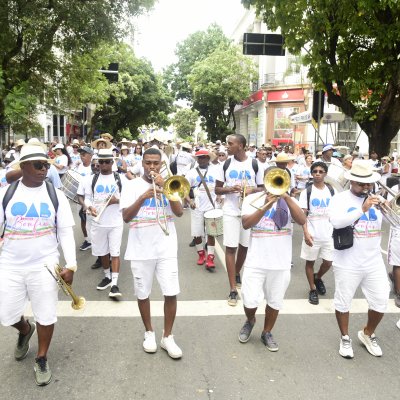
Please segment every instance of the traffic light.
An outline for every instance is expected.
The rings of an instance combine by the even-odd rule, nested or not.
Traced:
[[[260,55],[281,56],[285,55],[284,43],[284,39],[282,35],[278,34],[271,34],[249,33],[244,33],[243,42],[243,54],[248,55]]]
[[[312,118],[317,122],[323,117],[324,111],[325,93],[323,90],[315,91],[314,89],[313,96],[313,103],[312,114]]]

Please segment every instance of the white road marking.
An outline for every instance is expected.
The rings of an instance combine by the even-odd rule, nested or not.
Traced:
[[[218,258],[223,266],[225,270],[226,272],[227,270],[225,260],[225,254],[223,250],[218,241],[219,240],[215,240],[215,251]]]
[[[84,310],[73,310],[70,301],[58,301],[57,316],[62,317],[140,317],[136,301],[87,301]],[[240,300],[235,308],[228,305],[226,300],[183,301],[178,300],[177,317],[184,317],[226,316],[235,315],[244,316],[243,304]],[[320,299],[320,304],[317,306],[309,304],[307,299],[288,299],[284,301],[284,306],[279,314],[292,315],[329,314],[334,314],[333,302],[332,299]],[[351,313],[365,313],[369,310],[365,299],[354,299],[352,303]],[[163,301],[151,301],[151,314],[155,317],[161,317],[165,314],[163,309],[164,305]],[[392,299],[389,302],[387,313],[391,313],[396,314],[400,313],[400,309],[395,306]],[[264,312],[265,304],[261,304],[256,313],[263,314]],[[32,312],[29,305],[25,316],[32,316]]]

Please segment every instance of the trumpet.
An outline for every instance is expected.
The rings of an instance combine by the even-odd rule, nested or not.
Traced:
[[[84,308],[86,302],[85,298],[81,296],[77,296],[70,285],[66,283],[64,279],[61,277],[61,273],[63,268],[59,265],[55,265],[55,276],[50,270],[46,264],[45,267],[56,281],[57,284],[60,288],[66,295],[71,297],[72,299],[71,307],[75,310],[78,310]]]
[[[117,188],[117,186],[114,186],[106,201],[102,206],[98,213],[97,213],[96,217],[93,218],[93,221],[97,223],[100,219],[103,213],[109,204],[109,203],[111,200],[111,199],[116,192]]]
[[[385,185],[378,181],[377,183],[380,188],[381,194],[377,194],[379,198],[379,202],[378,207],[382,213],[383,217],[387,220],[388,223],[394,227],[400,227],[400,193],[396,194],[395,192]],[[388,204],[386,200],[382,195],[385,192],[389,193],[393,198]],[[368,196],[371,196],[371,193],[369,191]]]
[[[243,203],[243,202],[246,195],[247,182],[246,171],[242,171],[241,190],[239,196],[239,208],[241,211]]]
[[[163,162],[163,167],[168,171],[168,177],[164,183],[163,192],[160,200],[161,204],[159,206],[159,202],[155,180],[155,176],[152,174],[151,176],[153,188],[153,192],[156,209],[156,216],[157,222],[167,237],[169,235],[167,215],[163,197],[164,196],[171,201],[180,201],[187,197],[189,193],[190,189],[190,185],[186,178],[179,176],[173,176],[167,164]],[[160,207],[162,210],[162,214],[161,216]]]
[[[251,202],[251,205],[255,208],[259,210],[265,211],[270,205],[276,201],[276,199],[272,200],[260,207],[257,207],[254,203],[267,194],[271,194],[275,196],[279,197],[285,193],[290,189],[291,179],[289,174],[287,171],[277,167],[269,167],[266,171],[263,182],[265,189],[263,193]]]

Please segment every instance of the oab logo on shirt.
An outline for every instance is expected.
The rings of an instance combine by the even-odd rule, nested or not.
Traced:
[[[377,221],[378,217],[377,216],[376,211],[374,208],[370,208],[368,211],[368,216],[365,212],[360,218],[359,221]],[[355,207],[352,207],[347,210],[348,213],[356,209]]]
[[[235,170],[231,170],[229,173],[229,176],[231,179],[238,180],[246,179],[247,180],[251,179],[251,175],[250,171],[246,170],[239,171]]]
[[[48,203],[40,203],[40,207],[38,211],[33,203],[29,206],[23,202],[17,202],[12,205],[11,210],[11,214],[14,216],[23,216],[29,218],[48,218],[52,215]]]

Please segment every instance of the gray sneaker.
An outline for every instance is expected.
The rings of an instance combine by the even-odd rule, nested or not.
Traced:
[[[272,336],[271,332],[262,332],[261,339],[262,341],[269,351],[274,352],[278,351],[279,349],[278,345],[275,341],[273,335]]]
[[[253,324],[252,325],[250,321],[246,320],[245,324],[244,324],[239,333],[239,334],[238,338],[241,343],[247,343],[250,338],[251,333],[255,323],[255,320]]]
[[[48,365],[47,359],[44,357],[40,357],[35,359],[35,365],[34,367],[36,384],[39,386],[44,386],[50,383],[50,382],[52,378],[52,373]]]
[[[31,322],[30,324],[28,320],[26,321],[30,326],[30,330],[28,334],[27,335],[23,335],[19,332],[17,343],[14,352],[14,356],[17,361],[21,361],[22,360],[26,357],[29,350],[30,346],[29,342],[32,336],[36,329],[36,327],[35,323]]]

